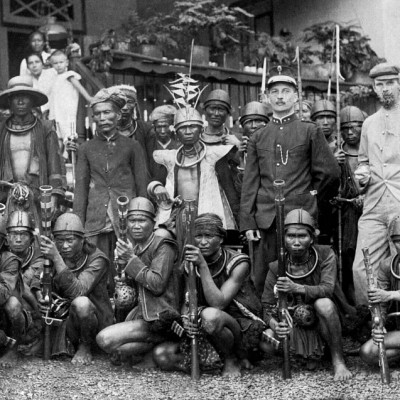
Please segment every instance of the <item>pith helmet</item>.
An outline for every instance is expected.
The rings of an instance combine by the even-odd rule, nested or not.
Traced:
[[[331,102],[327,100],[319,100],[314,103],[314,104],[311,110],[311,119],[314,120],[319,116],[332,116],[336,118],[337,115],[335,105]]]
[[[212,104],[219,105],[225,107],[230,114],[231,108],[231,100],[228,93],[225,91],[221,89],[217,89],[210,92],[207,97],[203,104],[204,109],[205,108]]]
[[[9,216],[6,227],[7,232],[13,231],[16,230],[32,232],[33,234],[34,229],[35,229],[32,217],[31,216],[28,212],[22,211],[13,211]]]
[[[354,106],[345,106],[340,112],[340,121],[341,125],[353,122],[363,123],[365,119],[365,117],[362,111],[358,108]]]
[[[257,101],[253,101],[246,104],[243,110],[243,113],[239,120],[242,125],[248,120],[251,119],[262,119],[266,121],[267,122],[271,121],[270,120],[268,116],[268,107],[263,103],[261,103]]]
[[[285,228],[286,228],[291,225],[303,225],[309,229],[312,233],[316,233],[317,232],[314,219],[313,218],[308,212],[302,209],[296,209],[289,212],[286,217],[284,223]]]
[[[185,107],[187,108],[182,108],[177,111],[175,115],[174,122],[174,126],[176,131],[177,130],[181,127],[187,125],[198,125],[202,127],[203,127],[203,121],[200,113],[195,109],[191,107]]]
[[[56,221],[54,226],[53,233],[56,237],[57,234],[73,234],[82,237],[84,236],[84,228],[82,223],[80,219],[75,213],[68,212],[61,215]]]
[[[142,197],[136,197],[131,200],[128,207],[128,216],[134,213],[144,215],[152,219],[156,218],[155,217],[155,210],[153,205],[149,199]]]

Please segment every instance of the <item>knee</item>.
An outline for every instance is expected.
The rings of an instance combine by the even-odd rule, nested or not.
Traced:
[[[22,306],[20,302],[16,297],[12,296],[7,300],[7,301],[4,306],[4,310],[9,319],[13,320],[14,319],[19,315],[22,313]]]
[[[171,342],[165,342],[156,346],[153,350],[153,359],[156,364],[160,368],[164,370],[170,370],[175,369],[175,367],[179,344]]]
[[[361,359],[365,362],[369,364],[375,364],[377,359],[378,354],[377,351],[377,347],[373,342],[372,340],[368,340],[367,342],[363,344],[360,350],[359,354]]]
[[[99,347],[104,351],[107,353],[110,353],[112,349],[111,348],[112,343],[111,338],[107,331],[108,331],[107,328],[105,328],[97,334],[96,338],[96,342]]]
[[[209,307],[205,309],[204,309],[201,314],[202,324],[202,328],[206,334],[210,335],[214,335],[218,333],[220,329],[220,326],[219,321],[221,321],[221,311],[215,308]]]
[[[335,314],[337,311],[336,312],[336,307],[332,300],[328,298],[319,298],[321,299],[317,299],[314,303],[314,308],[318,317],[323,317],[328,318]]]
[[[92,310],[93,306],[93,305],[87,296],[82,296],[75,298],[72,302],[70,308],[70,312],[74,314],[79,317],[88,317],[88,316]]]

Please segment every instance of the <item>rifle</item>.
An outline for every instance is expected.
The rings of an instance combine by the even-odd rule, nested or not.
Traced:
[[[382,382],[386,384],[390,384],[390,373],[384,340],[378,344],[378,348],[379,364],[381,372],[381,378]],[[367,282],[368,289],[372,289],[376,288],[375,279],[372,267],[370,261],[369,249],[367,247],[362,249],[363,254],[364,258],[364,263],[366,272]],[[374,327],[378,328],[383,331],[384,325],[382,315],[381,304],[370,304],[369,306],[372,318],[372,322]]]
[[[127,263],[116,256],[114,261],[116,267],[117,275],[119,279],[116,284],[114,294],[115,310],[116,322],[122,322],[125,318],[125,311],[130,310],[136,305],[137,295],[137,290],[129,285],[125,282],[124,270]],[[119,238],[125,242],[127,242],[127,219],[129,199],[127,196],[120,196],[117,198],[119,222]]]
[[[198,321],[198,310],[196,274],[195,268],[192,262],[187,262],[188,276],[189,306],[189,320],[197,329]],[[194,220],[197,213],[197,209],[194,201],[187,201],[182,216],[182,221],[185,227],[186,239],[186,244],[194,244]],[[198,345],[198,339],[196,335],[194,335],[191,340],[191,380],[199,380],[200,376]]]
[[[284,207],[285,199],[283,195],[283,188],[286,182],[282,180],[275,180],[273,184],[276,192],[275,203],[276,216],[277,234],[278,260],[278,277],[282,277],[286,276],[286,255],[284,237]],[[285,337],[282,341],[284,362],[283,360],[282,375],[282,379],[291,379],[291,372],[289,348],[289,344],[288,337]],[[283,292],[278,292],[278,308],[279,318],[281,322],[285,322],[287,325],[290,318],[287,301],[287,294]]]

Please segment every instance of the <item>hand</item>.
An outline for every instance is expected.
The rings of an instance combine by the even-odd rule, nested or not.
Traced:
[[[117,256],[117,257],[126,262],[129,262],[133,257],[137,257],[134,252],[133,246],[129,241],[128,243],[120,239],[118,239],[116,244],[116,248],[115,252]]]
[[[38,304],[39,310],[42,314],[46,314],[47,310],[48,310],[47,303],[45,302],[43,298],[42,293],[40,290],[37,290],[36,293],[36,299]]]
[[[356,208],[362,209],[363,208],[363,204],[365,196],[366,195],[360,195],[356,197],[354,203],[355,207],[358,207]]]
[[[334,154],[334,156],[336,159],[339,165],[344,164],[345,160],[345,154],[343,150],[342,149],[338,149]]]
[[[358,181],[359,185],[364,187],[365,186],[368,184],[371,177],[370,169],[369,165],[368,165],[362,164],[364,165],[361,165],[355,170],[354,175],[356,180]]]
[[[382,289],[376,288],[372,289],[368,289],[368,296],[369,302],[373,304],[377,304],[385,302],[389,302],[391,299],[391,293],[390,291],[386,291]]]
[[[247,147],[249,138],[247,136],[243,136],[242,139],[242,140],[239,146],[239,151],[242,152],[247,152]]]
[[[60,256],[57,248],[54,242],[45,236],[41,234],[40,241],[40,249],[42,254],[47,258],[53,261],[58,257]]]
[[[259,241],[261,238],[260,231],[258,230],[247,230],[245,233],[248,241]]]
[[[275,330],[275,332],[279,339],[283,339],[289,335],[291,331],[291,329],[286,322],[280,322],[276,325]]]
[[[157,202],[161,202],[172,201],[172,200],[170,197],[168,192],[164,186],[159,185],[155,187],[154,191],[154,195],[156,199]]]
[[[58,209],[59,205],[58,202],[59,204],[59,196],[54,194],[51,195],[52,204],[53,202],[54,211]]]
[[[236,136],[232,134],[229,134],[222,137],[222,143],[225,145],[229,145],[236,146],[238,149],[240,146],[240,141]]]
[[[188,244],[185,247],[185,260],[191,262],[197,266],[208,266],[199,248],[195,246]]]
[[[371,334],[374,344],[378,345],[378,344],[383,342],[384,341],[384,337],[386,332],[385,329],[383,329],[376,327],[377,328],[373,328]]]
[[[65,143],[65,150],[67,151],[71,151],[76,152],[78,148],[78,146],[75,140],[74,139],[68,138],[68,139]]]
[[[290,278],[286,277],[279,277],[276,284],[277,290],[281,292],[290,293],[295,293],[297,292],[298,284],[294,283]]]
[[[183,317],[182,315],[183,326],[187,335],[191,338],[198,335],[199,333],[199,331],[198,324],[195,325],[194,323],[190,322],[189,317],[185,315]]]

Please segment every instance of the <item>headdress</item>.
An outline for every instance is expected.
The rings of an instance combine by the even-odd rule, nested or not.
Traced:
[[[195,220],[195,231],[201,231],[205,230],[211,233],[216,236],[225,237],[226,235],[226,230],[224,229],[222,219],[217,215],[213,213],[205,213],[198,216]]]
[[[109,102],[115,105],[118,109],[122,109],[126,103],[125,99],[125,95],[124,93],[120,91],[114,90],[111,88],[104,88],[99,91],[96,94],[93,98],[90,104],[91,109],[92,108],[97,104],[105,102]]]

